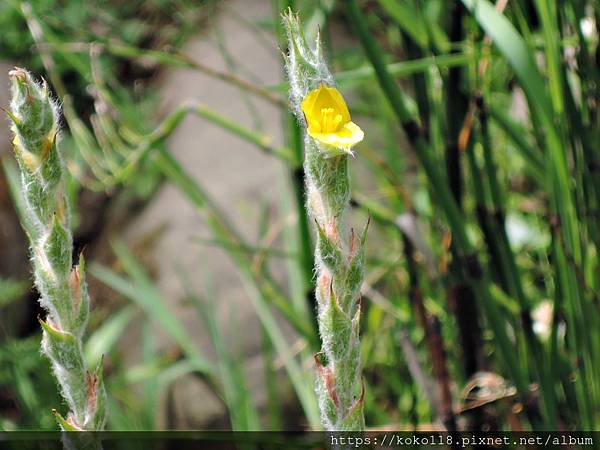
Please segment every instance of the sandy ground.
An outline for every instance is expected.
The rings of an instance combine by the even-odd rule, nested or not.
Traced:
[[[253,309],[234,266],[227,255],[221,249],[196,242],[198,237],[210,237],[210,233],[190,203],[172,186],[165,185],[142,213],[124,232],[129,243],[159,227],[166,226],[153,251],[153,259],[158,268],[157,286],[172,309],[197,341],[198,346],[208,354],[212,354],[210,342],[199,320],[182,302],[185,296],[181,275],[192,281],[193,289],[203,294],[209,284],[213,292],[222,334],[235,337],[229,346],[244,357],[251,391],[258,405],[264,403],[261,362],[259,357],[261,340],[260,329]],[[261,153],[252,145],[197,117],[188,117],[168,142],[169,149],[189,172],[210,194],[248,238],[255,239],[264,204],[277,207],[276,187],[285,172],[281,162]],[[183,51],[213,68],[229,70],[243,78],[266,84],[278,83],[281,78],[279,51],[273,37],[251,28],[255,22],[272,14],[270,0],[238,0],[225,3],[210,29],[188,44]],[[258,125],[277,142],[281,141],[280,111],[263,101],[241,95],[238,88],[195,71],[178,69],[167,72],[162,89],[163,104],[166,111],[187,99],[196,99],[245,126],[252,128]],[[173,393],[176,417],[170,417],[168,422],[184,427],[200,426],[222,414],[222,406],[200,381],[188,376],[176,383]],[[156,347],[163,348],[170,341],[160,333]],[[228,66],[228,60],[234,61],[235,67]]]
[[[158,229],[162,230],[149,255],[156,277],[156,285],[165,300],[204,353],[214,358],[211,342],[201,322],[185,300],[183,279],[189,280],[194,291],[204,296],[208,290],[213,293],[221,333],[231,339],[227,345],[231,351],[240,355],[240,362],[245,368],[250,391],[257,406],[265,405],[265,390],[260,348],[262,338],[258,320],[235,267],[226,253],[216,246],[199,242],[199,238],[210,238],[211,234],[194,208],[174,187],[165,184],[139,216],[135,218],[120,236],[131,246]],[[277,190],[283,183],[288,172],[278,160],[262,153],[253,146],[210,123],[197,117],[188,117],[167,142],[168,147],[184,167],[213,198],[250,242],[256,242],[258,226],[267,205],[274,212],[277,208]],[[186,45],[185,53],[211,67],[232,72],[242,78],[261,84],[276,84],[282,79],[279,49],[273,36],[260,30],[256,24],[273,14],[271,0],[233,0],[224,2],[211,23]],[[162,97],[161,114],[167,112],[187,99],[195,99],[248,128],[258,128],[272,137],[274,143],[282,143],[281,111],[262,100],[242,94],[238,88],[193,70],[174,69],[166,72],[159,87]],[[176,382],[170,393],[164,393],[157,427],[200,428],[214,423],[223,424],[224,406],[198,378],[186,376]],[[140,336],[138,328],[134,325],[121,342],[127,362],[140,361]],[[8,242],[20,236],[19,225],[13,218],[0,215],[0,231]],[[172,347],[174,343],[156,326],[156,352]],[[0,63],[0,85],[9,86],[7,73],[12,64]],[[4,120],[0,127],[0,142],[9,142],[8,122]],[[24,241],[21,247],[17,246],[21,266],[27,266]],[[0,89],[0,105],[8,105],[8,89]],[[285,264],[279,264],[274,277],[285,280]],[[9,144],[1,146],[3,152],[10,152]],[[286,334],[293,338],[291,331],[283,326]],[[19,266],[19,275],[28,269]],[[8,255],[13,264],[18,257]],[[167,398],[171,398],[169,409],[165,404]],[[8,196],[0,200],[10,202]]]

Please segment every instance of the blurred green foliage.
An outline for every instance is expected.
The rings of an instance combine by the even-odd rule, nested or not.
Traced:
[[[91,43],[124,43],[142,49],[152,49],[171,50],[180,48],[189,36],[196,32],[199,23],[213,12],[217,4],[216,0],[182,0],[174,2],[167,0],[136,0],[124,2],[109,0],[93,1],[67,0],[31,0],[26,2],[41,21],[47,45],[53,45]],[[22,11],[22,2],[18,0],[7,0],[0,3],[0,27],[3,31],[0,37],[0,56],[13,61],[18,65],[26,66],[34,73],[42,74],[46,71]],[[54,54],[55,70],[69,86],[69,91],[79,106],[87,98],[86,89],[90,82],[89,73],[78,56],[67,50]],[[147,78],[155,74],[157,67],[134,64],[126,59],[110,58],[103,61],[108,71],[130,86],[137,80]],[[90,113],[88,100],[88,108],[84,113]]]
[[[354,214],[373,217],[367,249],[367,282],[363,291],[362,349],[366,390],[366,425],[405,428],[438,424],[508,429],[512,427],[582,429],[600,424],[599,221],[598,141],[600,137],[597,2],[510,1],[500,14],[489,1],[397,0],[340,1],[328,0],[273,1],[273,15],[262,19],[256,32],[279,34],[279,14],[288,6],[300,11],[309,38],[319,31],[355,121],[368,130],[352,164]],[[132,81],[168,66],[199,70],[242,88],[247,96],[282,106],[278,98],[287,86],[260,86],[245,79],[243,73],[210,71],[176,51],[195,29],[193,14],[199,2],[99,2],[90,9],[73,7],[80,2],[36,2],[31,2],[57,66],[55,79],[63,80],[77,108],[64,110],[74,172],[84,185],[150,198],[159,177],[178,189],[206,221],[215,241],[234,262],[263,327],[270,414],[255,413],[234,352],[223,344],[225,330],[216,330],[211,310],[196,309],[211,333],[219,362],[211,366],[165,306],[147,272],[123,244],[114,244],[119,268],[94,265],[93,274],[131,302],[125,309],[96,311],[91,359],[104,351],[112,364],[106,375],[111,403],[110,428],[156,428],[156,392],[184,374],[204,379],[230,409],[233,428],[263,428],[316,426],[311,359],[319,341],[312,327],[310,296],[312,263],[301,258],[312,253],[311,237],[300,221],[285,227],[282,247],[265,247],[261,238],[245,239],[195,178],[170,155],[165,140],[187,115],[198,115],[283,161],[286,175],[296,174],[301,155],[300,135],[287,115],[285,146],[274,146],[262,130],[243,127],[235,117],[224,117],[211,110],[211,105],[182,105],[160,122],[149,90],[137,91]],[[32,405],[47,410],[57,403],[49,375],[35,400],[20,383],[45,366],[36,350],[37,337],[32,337],[24,360],[38,360],[14,373],[14,349],[28,341],[2,343],[2,390],[15,401],[2,414],[5,428],[53,428],[52,420],[27,414]],[[0,4],[0,51],[44,74],[16,1]],[[133,319],[142,317],[143,361],[128,370],[116,344]],[[288,175],[289,183],[279,189],[282,216],[303,211],[301,178]],[[158,326],[170,336],[178,352],[152,355],[152,326]],[[289,283],[278,284],[270,274],[269,263],[285,259]],[[283,408],[284,390],[274,366],[282,369],[298,400]],[[294,328],[304,346],[292,347],[280,325],[284,320]],[[76,50],[66,44],[104,42],[97,60],[89,56],[89,47]],[[191,308],[209,294],[187,292]],[[449,391],[452,404],[440,405],[439,392]],[[100,99],[105,109],[93,110],[93,100]],[[82,186],[73,182],[74,199]],[[143,389],[142,400],[133,390]],[[349,3],[357,7],[350,16]]]
[[[0,346],[0,390],[1,394],[0,431],[37,430],[56,429],[56,422],[48,405],[60,405],[61,401],[57,391],[57,385],[51,374],[51,368],[47,359],[42,357],[40,351],[40,335],[36,335],[23,339],[8,338]]]

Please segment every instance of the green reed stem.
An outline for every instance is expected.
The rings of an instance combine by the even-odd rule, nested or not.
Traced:
[[[306,200],[304,194],[305,172],[302,164],[303,158],[303,142],[302,129],[291,112],[286,108],[283,113],[283,120],[285,128],[287,145],[293,152],[296,162],[295,166],[290,168],[290,176],[296,212],[298,218],[297,226],[299,261],[304,280],[306,303],[312,315],[316,308],[314,273],[313,242],[310,234],[309,217],[305,205]],[[284,11],[288,9],[295,9],[294,0],[282,0],[276,2],[278,40],[283,46],[287,46],[285,31],[279,19],[279,11]]]
[[[493,329],[504,367],[510,374],[520,395],[527,397],[528,389],[526,381],[505,328],[501,314],[489,290],[488,284],[484,277],[474,252],[474,248],[466,232],[465,223],[456,203],[447,187],[443,174],[439,169],[439,164],[431,153],[419,127],[408,107],[407,97],[398,87],[387,70],[381,50],[367,26],[356,0],[350,0],[347,11],[365,51],[377,75],[378,81],[399,121],[402,125],[425,172],[440,206],[443,210],[452,232],[453,241],[464,260],[464,269],[488,321]]]

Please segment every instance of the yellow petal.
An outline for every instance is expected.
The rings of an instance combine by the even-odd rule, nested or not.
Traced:
[[[337,133],[321,133],[308,130],[308,134],[313,138],[322,144],[339,149],[348,150],[355,145],[363,140],[365,134],[359,126],[352,122],[347,122]]]
[[[316,120],[307,117],[309,134],[310,134],[311,131],[316,133],[320,133],[322,128],[320,122]]]
[[[319,94],[319,89],[315,89],[305,96],[301,103],[301,109],[305,116],[306,116],[307,120],[311,119],[313,115],[312,111],[316,100]]]
[[[352,154],[350,149],[364,138],[364,134],[360,127],[351,121],[349,110],[341,94],[336,88],[327,86],[322,82],[319,87],[309,93],[302,101],[301,108],[306,118],[308,135],[320,143],[324,152],[331,156],[343,154]]]
[[[350,114],[346,103],[341,94],[336,88],[332,87],[328,87],[324,86],[329,95],[334,105],[334,109],[340,114],[342,115],[342,123],[346,123],[351,121]]]
[[[321,110],[327,108],[332,108],[342,116],[342,123],[349,122],[351,119],[349,111],[343,98],[339,91],[334,87],[328,87],[322,82],[319,87],[310,92],[303,100],[301,104],[301,109],[307,118],[308,119],[321,115]]]

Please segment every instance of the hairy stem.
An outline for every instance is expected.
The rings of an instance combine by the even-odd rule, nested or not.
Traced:
[[[314,47],[309,46],[304,38],[298,18],[289,11],[284,16],[284,23],[287,32],[289,52],[286,56],[286,66],[291,88],[291,106],[305,132],[304,149],[304,166],[307,209],[317,228],[317,241],[315,253],[316,287],[315,294],[317,302],[319,333],[322,341],[322,351],[315,356],[318,371],[317,386],[323,426],[328,430],[343,431],[364,430],[363,402],[364,396],[361,379],[359,337],[360,291],[364,273],[364,245],[366,229],[358,236],[352,229],[347,240],[342,218],[348,207],[350,196],[347,153],[329,155],[318,141],[306,132],[306,121],[300,109],[300,104],[310,91],[317,88],[321,83],[331,86],[335,83],[322,55],[318,37]]]
[[[106,402],[100,364],[94,371],[89,372],[84,358],[82,340],[85,331],[89,313],[89,297],[85,280],[83,259],[79,258],[79,266],[72,268],[72,237],[69,208],[64,190],[64,165],[57,145],[58,129],[58,106],[50,99],[47,84],[37,84],[26,70],[16,68],[9,73],[12,84],[11,110],[8,114],[12,121],[13,143],[15,154],[21,173],[21,192],[16,194],[22,198],[21,220],[30,242],[36,286],[41,296],[40,303],[47,312],[47,318],[39,320],[43,330],[42,351],[49,358],[62,395],[71,411],[65,419],[55,411],[56,419],[63,430],[96,431],[103,429],[106,419],[105,406]]]

